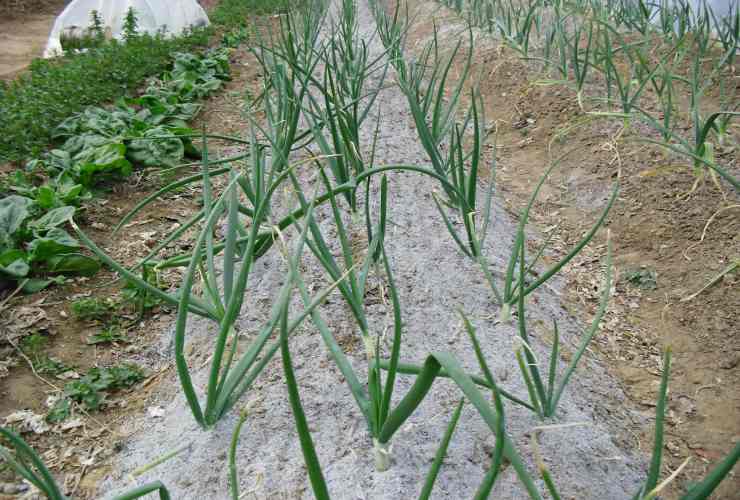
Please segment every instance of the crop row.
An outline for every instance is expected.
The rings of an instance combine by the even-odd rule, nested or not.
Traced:
[[[483,246],[490,224],[493,183],[481,190],[481,158],[486,139],[482,97],[474,85],[467,106],[463,107],[464,83],[470,69],[470,58],[452,96],[445,96],[453,57],[441,57],[435,38],[417,59],[408,59],[404,40],[410,24],[398,9],[389,15],[379,1],[370,1],[385,50],[375,57],[358,35],[357,2],[342,0],[340,16],[325,39],[319,36],[327,15],[327,1],[315,0],[282,17],[276,38],[254,49],[266,81],[249,117],[247,139],[216,136],[247,148],[247,153],[213,162],[206,146],[202,152],[201,173],[169,184],[140,202],[120,223],[117,230],[155,199],[186,184],[201,185],[204,206],[133,268],[126,268],[101,250],[72,222],[78,236],[104,263],[141,289],[178,308],[173,347],[178,377],[194,420],[207,430],[235,408],[273,358],[280,352],[283,374],[310,482],[317,499],[329,498],[329,492],[303,408],[303,395],[293,368],[291,337],[310,320],[347,384],[372,440],[375,466],[380,472],[391,467],[391,442],[398,431],[423,402],[439,377],[451,379],[460,391],[461,402],[451,418],[419,497],[429,499],[465,403],[473,406],[496,440],[491,464],[475,496],[486,499],[495,486],[505,461],[511,465],[528,496],[538,500],[544,496],[538,485],[540,478],[550,497],[560,498],[558,483],[538,456],[533,472],[507,432],[505,403],[526,408],[539,418],[558,418],[558,405],[603,316],[612,288],[611,244],[606,259],[606,276],[598,311],[567,366],[560,369],[558,327],[547,362],[534,356],[527,319],[528,298],[582,250],[602,227],[618,194],[618,183],[599,220],[560,260],[540,271],[547,242],[533,255],[528,255],[527,235],[528,212],[547,176],[563,159],[554,159],[521,215],[510,256],[504,268],[493,272]],[[403,302],[386,247],[386,230],[393,208],[388,201],[396,172],[411,172],[433,180],[441,190],[434,195],[438,211],[460,253],[475,262],[489,285],[501,322],[516,323],[519,349],[514,353],[527,394],[510,393],[496,382],[474,327],[463,309],[459,313],[481,371],[468,374],[451,352],[429,353],[421,366],[400,360],[404,337]],[[429,164],[375,164],[381,115],[369,140],[360,132],[379,93],[383,91],[391,65],[398,86],[406,98]],[[266,320],[248,340],[240,334],[237,320],[254,287],[256,262],[269,251],[280,251],[288,269]],[[671,350],[665,353],[657,406],[655,434],[650,467],[634,499],[654,499],[675,475],[660,479]],[[343,350],[320,307],[331,293],[342,297],[364,348],[364,368],[358,370]],[[197,392],[185,349],[194,315],[211,322],[216,327],[204,394]],[[38,457],[16,436],[4,431],[16,451],[0,450],[12,466],[52,499],[64,498]],[[366,299],[372,279],[382,283],[390,298],[389,313],[393,320],[387,349],[370,322]],[[707,498],[740,458],[740,444],[711,473],[688,492],[685,499]],[[176,266],[184,270],[178,289],[163,291],[137,276],[136,269],[146,266],[155,271]],[[309,253],[325,273],[329,284],[315,294],[302,275],[303,255]],[[197,239],[185,253],[160,260],[157,252],[190,229],[197,229]],[[232,498],[240,498],[236,449],[245,413],[234,430],[228,472]],[[398,399],[395,380],[401,373],[416,376],[412,387]],[[166,488],[157,481],[121,498],[132,498],[155,490],[168,499]],[[306,188],[304,170],[315,173],[315,185]],[[328,214],[329,223],[317,223],[317,211]],[[215,177],[224,177],[224,189],[214,189]],[[314,144],[314,154],[301,156],[307,145]],[[276,194],[288,193],[289,207]]]

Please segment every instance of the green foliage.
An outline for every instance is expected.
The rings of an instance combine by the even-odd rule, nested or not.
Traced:
[[[124,38],[127,42],[133,39],[138,35],[138,31],[139,25],[137,16],[133,7],[129,7],[129,8],[126,12],[122,28],[122,33]]]
[[[621,280],[643,289],[652,290],[657,289],[657,275],[654,269],[644,268],[635,269],[627,270]]]
[[[114,323],[104,328],[100,331],[92,335],[87,339],[87,343],[91,345],[122,342],[123,343],[129,343],[130,339],[126,336],[125,332],[119,325]]]
[[[243,25],[239,25],[224,33],[221,40],[221,46],[225,47],[236,48],[249,39],[250,35],[250,31],[247,27]]]
[[[138,99],[122,98],[111,108],[92,106],[66,119],[54,128],[51,135],[61,146],[28,163],[27,171],[38,173],[45,179],[39,186],[25,173],[18,171],[7,181],[7,191],[15,193],[0,200],[0,279],[21,280],[33,275],[74,273],[93,274],[99,269],[97,262],[81,254],[79,243],[60,227],[75,214],[75,207],[90,198],[90,189],[102,181],[130,175],[135,165],[150,167],[178,165],[186,155],[200,156],[190,137],[194,132],[186,124],[201,109],[193,102],[220,88],[224,80],[229,78],[228,53],[224,50],[213,50],[200,55],[175,53],[172,69],[164,74],[161,81],[152,83]],[[26,284],[26,291],[34,291],[50,283],[49,279]]]
[[[71,115],[81,111],[88,106],[115,99],[123,95],[133,93],[145,78],[160,73],[170,65],[172,53],[194,50],[205,45],[209,37],[209,30],[197,30],[175,38],[160,36],[140,35],[124,43],[114,40],[83,53],[70,53],[58,59],[38,59],[33,62],[28,72],[12,82],[0,84],[0,161],[20,161],[39,155],[53,141],[53,133],[58,124]]]
[[[221,49],[200,55],[179,52],[174,55],[173,68],[163,74],[161,81],[152,83],[139,98],[119,99],[113,108],[90,107],[66,119],[54,129],[52,138],[63,143],[59,149],[53,150],[32,165],[44,168],[51,174],[65,173],[87,189],[108,178],[129,175],[134,164],[146,167],[175,166],[188,154],[198,156],[189,136],[194,132],[186,124],[201,108],[193,102],[220,88],[224,80],[229,78],[228,53]]]
[[[23,280],[33,275],[75,273],[87,275],[96,272],[99,266],[96,261],[81,254],[79,242],[60,227],[70,220],[75,211],[74,207],[66,206],[54,208],[45,213],[34,200],[20,195],[12,195],[0,200],[0,279]],[[49,284],[49,279],[31,283],[31,287],[38,288]]]
[[[63,31],[60,35],[60,43],[64,51],[80,51],[86,49],[101,47],[105,42],[105,28],[100,13],[96,10],[92,10],[90,16],[90,23],[87,29],[80,35],[76,33],[70,33]]]
[[[98,411],[102,405],[109,392],[131,387],[145,378],[141,368],[132,364],[123,364],[107,368],[92,367],[84,376],[65,385],[63,395],[52,408],[47,416],[47,420],[51,422],[58,422],[67,418],[71,413],[72,402],[82,405],[86,411]]]
[[[210,19],[213,24],[231,28],[248,25],[249,16],[254,15],[267,15],[287,12],[291,8],[293,4],[302,2],[290,2],[290,0],[221,0],[216,7],[210,14]]]
[[[38,333],[34,333],[21,339],[20,347],[23,353],[28,357],[32,364],[35,371],[40,374],[46,374],[54,376],[69,370],[70,368],[62,362],[48,356],[44,351],[46,345],[48,341],[47,337]]]
[[[117,310],[118,306],[113,300],[109,298],[105,299],[97,297],[84,298],[79,299],[71,303],[70,308],[74,318],[81,321],[102,321],[110,317]]]
[[[88,29],[89,33],[97,39],[103,42],[105,35],[105,29],[100,12],[96,10],[92,10],[90,14],[90,25]]]
[[[122,304],[131,304],[136,310],[140,317],[153,308],[164,304],[164,301],[158,296],[139,286],[131,280],[127,280],[122,292]],[[146,283],[157,289],[163,289],[159,281],[157,272],[152,266],[144,265],[141,272],[141,280]]]

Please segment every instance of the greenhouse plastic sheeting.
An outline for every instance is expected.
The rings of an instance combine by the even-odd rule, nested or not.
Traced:
[[[91,12],[97,10],[108,34],[119,40],[122,36],[122,28],[128,9],[133,7],[138,21],[139,31],[154,34],[161,30],[170,35],[180,34],[186,28],[203,26],[209,23],[206,13],[196,0],[73,0],[56,19],[48,40],[44,56],[51,57],[61,54],[62,50],[60,35],[64,33],[73,36],[83,35],[91,24]]]

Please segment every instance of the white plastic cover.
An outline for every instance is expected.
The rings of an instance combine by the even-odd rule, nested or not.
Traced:
[[[60,35],[64,33],[74,36],[83,35],[90,25],[92,11],[97,10],[104,25],[111,36],[120,39],[122,35],[122,28],[128,9],[133,8],[137,18],[140,33],[146,32],[152,34],[164,29],[168,35],[179,35],[185,28],[204,26],[210,24],[206,13],[196,0],[73,0],[55,20],[43,57],[51,57],[61,54],[62,50]]]

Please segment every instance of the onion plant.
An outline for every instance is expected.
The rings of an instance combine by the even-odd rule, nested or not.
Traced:
[[[402,331],[401,308],[396,286],[393,280],[388,258],[382,245],[382,234],[378,232],[378,242],[393,310],[394,328],[390,358],[381,365],[379,336],[374,338],[372,344],[367,343],[368,371],[367,391],[316,308],[312,313],[312,318],[342,374],[346,380],[373,437],[376,468],[381,471],[390,467],[390,456],[389,441],[424,399],[442,370],[455,381],[492,430],[498,437],[494,463],[481,488],[477,498],[486,498],[496,478],[504,457],[511,463],[531,497],[537,499],[541,498],[533,481],[521,459],[503,430],[503,406],[496,386],[488,369],[484,370],[488,387],[494,391],[496,409],[491,408],[472,380],[453,357],[446,353],[430,355],[418,372],[417,378],[412,387],[395,407],[391,408],[391,400],[398,368]],[[311,475],[311,481],[317,498],[326,498],[326,489],[315,454],[303,413],[295,394],[291,398],[304,453],[309,469],[314,471]],[[305,284],[298,278],[297,287],[305,297]],[[388,374],[384,382],[381,373],[381,367],[386,367]],[[290,367],[290,359],[284,356],[285,366]],[[483,354],[477,348],[481,361]],[[290,385],[295,381],[288,377]]]
[[[9,468],[37,489],[50,500],[68,500],[68,496],[63,495],[62,490],[41,458],[19,435],[4,427],[0,427],[0,457]],[[170,496],[166,487],[159,480],[133,489],[121,495],[117,496],[112,500],[133,500],[157,492],[161,500],[169,500]],[[12,448],[7,448],[2,445],[3,440],[7,442]]]
[[[178,372],[188,403],[197,422],[204,426],[214,425],[250,386],[277,349],[271,349],[260,358],[277,323],[282,302],[289,300],[289,286],[285,285],[278,296],[270,318],[242,356],[238,356],[239,335],[234,326],[245,299],[252,267],[265,234],[274,239],[274,230],[264,227],[279,227],[270,221],[273,194],[294,176],[294,166],[288,166],[284,159],[291,149],[291,143],[281,135],[294,133],[294,127],[282,127],[268,138],[274,143],[272,161],[268,161],[256,141],[252,146],[250,174],[233,172],[229,183],[220,196],[216,196],[211,185],[208,148],[204,147],[203,162],[204,222],[189,258],[185,276],[177,294],[158,293],[178,302],[178,316],[175,334],[175,355]],[[216,339],[204,406],[195,392],[184,351],[187,324],[191,311],[218,322],[219,332]],[[330,291],[331,287],[309,304],[304,312],[291,321],[289,330],[293,331]],[[226,220],[225,237],[223,242],[216,246],[213,236],[214,229],[223,216]],[[95,247],[90,247],[128,279],[132,273],[114,262]],[[201,274],[204,292],[201,297],[194,297],[193,290],[196,274]],[[285,227],[294,223],[297,217],[310,215],[306,206],[291,213]],[[245,212],[251,218],[248,231],[240,220],[240,214]],[[223,259],[222,281],[218,277],[216,258]],[[244,197],[252,206],[241,208],[240,196]]]
[[[360,377],[352,366],[317,309],[312,310],[311,316],[330,353],[348,384],[351,392],[366,422],[369,432],[373,439],[375,463],[378,470],[385,470],[390,466],[389,443],[396,431],[409,417],[427,393],[440,369],[421,370],[417,383],[399,405],[392,409],[391,400],[398,368],[402,336],[402,322],[400,301],[388,258],[384,249],[384,242],[387,212],[387,178],[383,177],[381,181],[379,214],[375,226],[373,239],[369,242],[365,263],[358,275],[353,272],[354,257],[345,224],[335,202],[331,201],[334,224],[340,242],[342,265],[338,262],[324,238],[318,225],[309,219],[306,227],[310,235],[306,243],[332,280],[345,268],[348,277],[345,282],[338,284],[338,288],[347,303],[358,326],[365,350],[367,365],[367,384],[360,383]],[[386,365],[388,374],[384,381],[381,373],[380,346],[380,336],[370,331],[370,324],[364,312],[364,301],[369,273],[374,262],[383,271],[391,299],[394,325],[391,343],[391,355]],[[305,285],[298,276],[297,285],[305,305],[309,301]],[[320,172],[324,183],[329,183],[328,176]],[[375,168],[376,173],[382,172],[384,168]],[[389,166],[384,169],[397,169],[398,167]],[[372,170],[365,175],[372,175]]]
[[[664,55],[660,59],[653,69],[647,70],[645,64],[646,59],[637,56],[644,42],[628,43],[623,35],[613,27],[605,23],[600,22],[599,37],[600,42],[595,49],[595,59],[593,67],[603,72],[606,80],[607,88],[607,98],[611,102],[612,86],[616,87],[618,101],[621,107],[621,114],[626,124],[639,104],[642,93],[658,72],[664,68],[665,62],[682,46],[684,39],[680,40]],[[621,54],[628,63],[628,74],[624,74],[617,62]],[[601,113],[593,112],[593,114],[605,114]]]
[[[541,8],[542,0],[527,0],[527,2],[520,1],[508,0],[507,4],[502,6],[499,16],[494,17],[492,20],[502,38],[506,41],[508,45],[518,52],[524,57],[528,57],[529,53],[530,38],[532,33],[532,28],[540,24],[539,15],[538,10]]]
[[[261,226],[267,223],[273,194],[293,172],[289,167],[278,174],[259,162],[253,165],[252,179],[236,173],[222,195],[212,203],[206,200],[207,217],[196,243],[179,293],[180,299],[175,334],[175,356],[178,373],[186,398],[196,420],[203,426],[210,426],[220,419],[249,387],[269,359],[269,355],[258,359],[277,324],[281,307],[290,300],[290,287],[287,282],[280,291],[269,319],[241,357],[237,357],[240,337],[234,326],[244,302]],[[201,405],[193,384],[184,351],[188,313],[195,276],[199,272],[203,277],[204,296],[217,312],[218,332],[211,361],[211,367],[206,394],[205,407]],[[240,248],[237,244],[240,223],[239,218],[237,186],[241,187],[246,196],[253,202],[253,215],[246,245]],[[218,283],[212,232],[223,213],[226,217],[225,240],[223,258],[222,287]],[[291,321],[290,328],[292,332],[330,291],[331,287],[307,306],[306,310]],[[210,187],[206,169],[204,169],[204,199],[210,199]],[[259,183],[274,176],[274,180],[267,184]],[[203,266],[203,254],[206,262]]]
[[[11,446],[15,453],[4,447],[0,440],[0,456],[7,465],[17,474],[34,486],[51,500],[66,500],[67,497],[63,495],[50,472],[36,452],[19,436],[12,431],[0,426],[0,438]]]
[[[531,347],[527,327],[524,292],[525,274],[525,263],[524,247],[520,248],[521,256],[519,263],[519,284],[517,318],[519,334],[519,339],[522,345],[516,352],[517,361],[528,392],[531,404],[542,418],[554,416],[561,397],[580,360],[596,333],[606,311],[611,293],[612,282],[611,243],[609,240],[606,262],[606,277],[599,306],[591,325],[582,336],[577,350],[558,383],[557,379],[557,364],[559,360],[560,340],[557,322],[553,319],[553,329],[554,333],[547,375],[547,384],[543,381],[538,362]]]
[[[655,17],[658,12],[659,8],[655,3],[644,0],[623,2],[626,11],[623,17],[624,24],[629,28],[638,32],[645,36],[654,26],[653,22]]]
[[[315,82],[323,98],[323,102],[308,95],[309,106],[306,114],[312,125],[313,138],[329,163],[336,182],[340,184],[350,182],[366,168],[372,166],[363,153],[365,148],[360,139],[360,129],[379,95],[389,64],[379,64],[386,54],[370,60],[367,44],[363,41],[358,42],[356,37],[357,23],[352,2],[345,2],[339,30],[334,31],[325,53],[323,82]],[[382,72],[379,83],[371,90],[366,89],[368,77],[377,71]],[[345,197],[353,212],[357,210],[358,204],[353,192],[345,192]],[[375,140],[369,157],[374,157]]]
[[[422,144],[430,159],[433,170],[441,177],[448,178],[451,174],[451,166],[446,159],[441,146],[443,141],[454,127],[460,99],[471,68],[473,53],[473,42],[472,31],[469,32],[469,46],[458,81],[453,88],[449,98],[445,100],[445,94],[449,81],[451,68],[462,46],[462,41],[458,41],[448,57],[443,59],[440,53],[436,25],[432,39],[425,47],[416,61],[408,63],[407,71],[399,81],[399,85],[406,96],[417,131]],[[457,192],[446,185],[442,185],[449,202],[454,205],[459,205],[461,201]]]
[[[385,470],[390,466],[388,444],[391,434],[381,441],[380,436],[390,412],[390,404],[395,378],[395,367],[391,368],[384,385],[378,363],[380,336],[371,332],[364,308],[364,300],[371,264],[382,262],[388,281],[388,287],[393,304],[394,330],[392,341],[392,359],[398,360],[401,342],[401,325],[400,306],[390,267],[383,249],[387,212],[387,180],[384,176],[381,185],[380,215],[374,233],[373,239],[370,243],[364,265],[358,275],[353,270],[355,259],[347,230],[336,203],[332,200],[332,212],[341,247],[341,257],[347,270],[347,281],[338,285],[339,290],[347,303],[358,326],[364,347],[368,370],[367,391],[317,309],[313,311],[311,317],[344,377],[365,419],[370,433],[374,439],[375,460],[378,470]],[[307,244],[332,280],[343,269],[334,257],[317,224],[309,220],[306,228],[310,230],[311,238],[307,239]],[[305,304],[309,300],[305,284],[298,278],[297,285]],[[321,172],[325,183],[329,182],[328,177]]]
[[[555,65],[562,79],[553,81],[545,80],[539,82],[546,84],[559,84],[568,83],[570,76],[570,72],[572,72],[576,90],[577,100],[580,108],[583,109],[582,92],[591,63],[590,61],[592,41],[594,35],[593,22],[589,20],[587,31],[585,25],[575,24],[572,35],[570,35],[564,22],[557,20],[551,24],[551,30],[546,34],[544,60],[547,65],[551,64],[550,58],[554,44],[556,46],[559,63]],[[585,40],[585,46],[582,46],[582,40]]]
[[[725,59],[725,64],[731,67],[734,66],[734,62],[737,51],[740,44],[740,5],[736,2],[730,4],[729,12],[725,16],[717,17],[711,8],[708,9],[712,19],[714,29],[713,30],[714,34],[719,40],[723,49],[723,53],[729,54]]]
[[[406,9],[405,16],[402,16],[401,7],[402,2],[397,2],[392,15],[386,14],[384,3],[380,0],[370,0],[371,6],[376,23],[378,35],[386,49],[389,62],[396,70],[399,81],[405,81],[407,77],[406,74],[406,65],[403,54],[407,32],[411,23],[408,13],[408,4],[406,4]]]
[[[460,236],[445,211],[446,204],[433,192],[433,198],[440,214],[454,240],[465,255],[477,260],[481,257],[481,251],[488,233],[495,176],[495,156],[490,169],[491,173],[482,207],[478,207],[478,179],[481,168],[482,153],[485,133],[484,128],[485,119],[480,116],[483,110],[482,98],[479,93],[474,91],[471,100],[471,105],[467,120],[461,125],[455,124],[449,135],[448,147],[449,151],[444,164],[459,203],[453,207],[458,211],[465,230],[465,237]],[[466,152],[464,144],[465,134],[468,130],[472,134],[473,144],[470,152]],[[479,216],[483,218],[480,228],[477,227],[476,220]]]
[[[665,121],[661,123],[644,110],[637,108],[644,119],[660,132],[666,142],[661,142],[650,139],[642,139],[643,141],[658,144],[670,150],[688,156],[692,161],[694,170],[698,181],[708,167],[713,174],[718,174],[731,184],[736,189],[740,189],[740,181],[716,163],[714,152],[714,146],[710,140],[712,133],[716,133],[722,139],[734,117],[740,116],[740,112],[725,109],[711,114],[705,118],[701,114],[701,100],[704,93],[709,87],[722,66],[724,58],[729,57],[728,52],[723,59],[717,62],[713,70],[707,76],[702,69],[700,56],[695,55],[693,60],[691,73],[688,78],[675,76],[672,78],[688,84],[690,93],[690,116],[692,120],[692,137],[687,139],[670,129]],[[665,140],[670,136],[671,142]]]
[[[653,450],[647,477],[645,482],[634,496],[632,500],[647,500],[655,497],[654,491],[658,483],[660,477],[664,436],[665,411],[667,406],[668,380],[670,372],[671,354],[670,349],[666,349],[663,359],[662,374],[658,401],[656,407],[656,416],[653,446]]]
[[[248,416],[248,412],[245,408],[240,414],[238,421],[233,432],[229,448],[229,484],[232,500],[239,500],[240,496],[239,487],[238,472],[236,460],[236,456],[239,440],[243,426]]]
[[[500,303],[502,307],[501,314],[502,321],[508,321],[511,316],[511,306],[517,304],[521,297],[525,297],[533,292],[558,272],[590,242],[597,232],[605,223],[608,215],[617,197],[619,190],[619,182],[615,183],[614,187],[605,207],[596,222],[577,244],[561,259],[529,283],[515,276],[517,265],[521,265],[526,243],[525,229],[529,219],[529,214],[542,186],[551,173],[565,158],[570,153],[566,153],[555,161],[542,176],[521,215],[514,242],[505,274]],[[524,262],[525,270],[525,276],[531,273],[541,258],[549,242],[549,238],[540,247],[532,260],[528,263]]]

